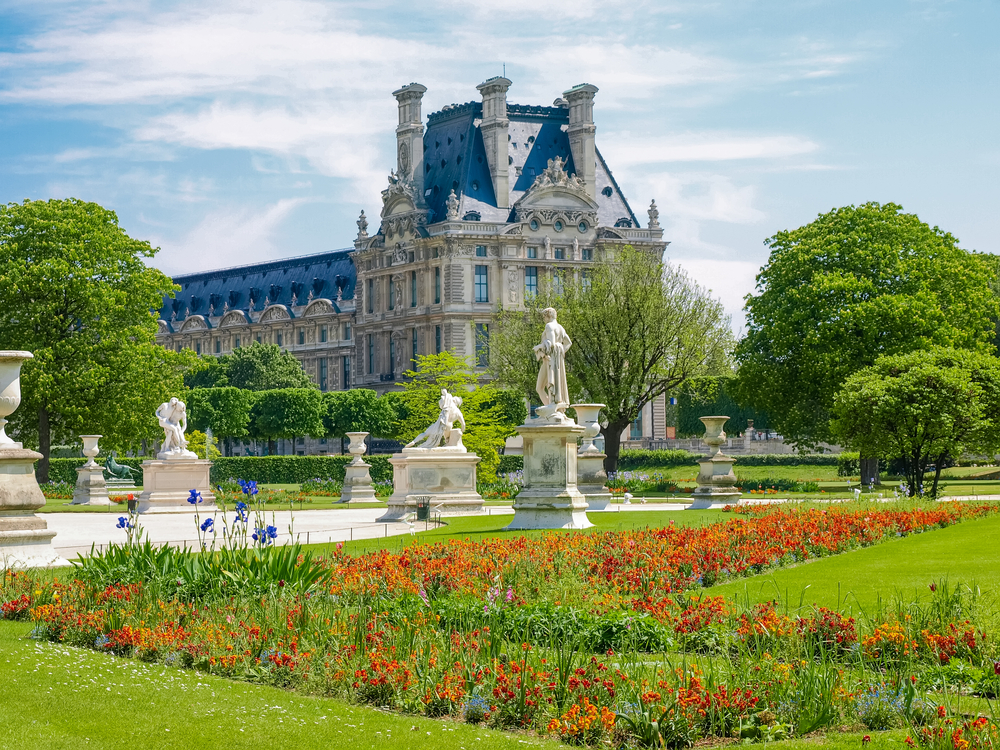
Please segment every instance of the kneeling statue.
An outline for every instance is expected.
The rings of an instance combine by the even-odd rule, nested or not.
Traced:
[[[463,432],[466,428],[464,417],[459,408],[463,398],[451,395],[447,390],[442,388],[438,404],[441,410],[438,419],[429,427],[404,447],[409,448],[433,449],[442,446],[459,449],[463,452],[467,451],[461,441]],[[460,423],[461,429],[453,427],[456,420]]]

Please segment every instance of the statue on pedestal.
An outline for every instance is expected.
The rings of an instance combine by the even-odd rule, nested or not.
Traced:
[[[155,413],[160,426],[164,430],[165,436],[160,452],[156,455],[158,459],[182,458],[197,458],[196,454],[191,451],[187,450],[187,441],[184,436],[187,427],[186,404],[175,397],[159,406]]]
[[[438,405],[441,411],[437,420],[426,430],[404,447],[408,449],[433,449],[443,446],[449,448],[456,448],[465,453],[465,448],[461,441],[463,432],[466,428],[464,417],[459,408],[463,398],[451,395],[446,389],[442,388]],[[460,429],[453,427],[456,420],[462,425]]]
[[[542,313],[545,326],[540,344],[533,347],[536,358],[541,364],[536,383],[536,390],[543,405],[535,411],[540,418],[558,421],[567,421],[565,413],[570,401],[567,382],[565,355],[573,343],[565,330],[557,321],[557,314],[555,308],[546,308]]]

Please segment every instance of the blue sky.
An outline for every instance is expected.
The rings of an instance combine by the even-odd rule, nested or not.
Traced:
[[[800,226],[833,207],[872,200],[894,202],[958,236],[965,248],[1000,254],[1000,4],[994,0],[817,0],[797,2],[615,2],[541,0],[401,2],[58,2],[0,2],[0,201],[73,196],[113,208],[129,233],[163,248],[153,263],[172,274],[350,246],[359,210],[377,217],[380,191],[394,162],[395,101],[390,91],[412,80],[428,86],[423,113],[477,98],[476,84],[504,71],[513,82],[508,101],[546,105],[571,85],[587,81],[600,87],[595,106],[598,145],[642,223],[651,197],[658,203],[671,258],[721,297],[740,328],[742,300],[767,254],[762,241],[776,231]]]

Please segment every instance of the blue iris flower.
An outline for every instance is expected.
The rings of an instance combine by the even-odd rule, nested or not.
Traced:
[[[272,539],[276,539],[277,535],[277,528],[274,526],[268,525],[265,530],[268,538]]]
[[[209,518],[204,521],[201,525],[202,532],[214,532],[214,523],[213,519]]]
[[[123,529],[127,529],[128,523],[126,517],[119,517],[115,528]]]
[[[203,502],[203,499],[200,493],[196,489],[192,489],[189,496],[187,500],[192,505]]]

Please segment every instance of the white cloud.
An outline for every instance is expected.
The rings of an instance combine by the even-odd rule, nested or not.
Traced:
[[[615,132],[601,136],[601,149],[608,159],[618,167],[638,164],[701,161],[724,161],[754,159],[781,159],[811,153],[819,149],[819,145],[808,139],[797,136],[779,135],[746,136],[732,134],[690,133],[649,137],[623,137]]]
[[[730,260],[721,260],[683,257],[670,261],[681,267],[702,286],[711,291],[713,296],[721,300],[727,314],[731,316],[733,329],[738,333],[745,327],[745,317],[743,311],[744,297],[755,289],[755,278],[760,269],[759,263]]]
[[[155,239],[152,244],[161,246],[161,251],[155,259],[156,266],[169,274],[188,273],[218,268],[254,263],[277,258],[287,253],[279,252],[273,237],[290,213],[305,199],[284,199],[263,208],[239,208],[221,209],[209,214],[180,240]]]

